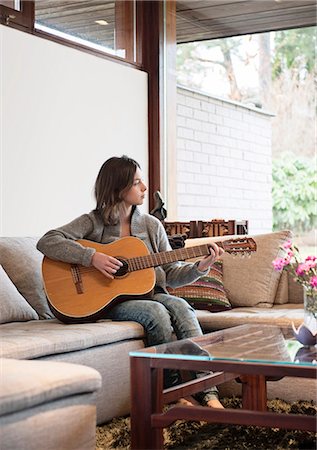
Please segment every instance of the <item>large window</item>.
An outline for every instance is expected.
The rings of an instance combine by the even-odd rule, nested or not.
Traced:
[[[245,209],[244,217],[248,219],[251,228],[258,219],[258,232],[267,231],[261,227],[268,226],[267,218],[272,211],[272,225],[274,230],[291,229],[304,252],[313,253],[311,247],[316,246],[317,209],[316,148],[316,98],[314,94],[316,75],[316,28],[315,26],[181,44],[177,47],[177,80],[183,87],[179,96],[178,121],[179,164],[182,168],[191,157],[195,163],[202,161],[200,185],[206,172],[206,164],[210,163],[213,184],[218,168],[220,175],[218,185],[230,186],[236,178],[234,193],[228,191],[227,199],[223,199],[220,211],[216,210],[216,203],[212,197],[215,191],[206,188],[201,192],[210,192],[213,210],[219,214],[227,207]],[[188,199],[196,186],[191,186],[190,192],[188,180],[186,186],[179,183],[180,195]],[[272,209],[268,198],[260,197],[272,182]],[[253,117],[260,117],[258,123],[248,121],[247,107],[251,109]],[[267,114],[271,114],[270,126],[265,126]],[[197,91],[206,95],[199,97],[201,104],[197,103]],[[193,172],[194,163],[185,170]],[[225,189],[221,188],[217,194],[218,199]],[[203,104],[201,98],[213,99]],[[241,180],[237,177],[242,169]],[[243,180],[249,181],[244,186]]]
[[[115,0],[111,1],[97,0],[88,1],[84,0],[71,1],[63,0],[37,0],[33,1],[17,0],[0,0],[0,23],[13,26],[22,29],[51,37],[72,45],[97,51],[106,55],[113,55],[131,63],[141,63],[137,60],[136,41],[136,0]]]
[[[106,1],[100,0],[88,1],[67,1],[35,0],[35,25],[36,29],[40,29],[65,38],[120,57],[135,63],[135,1]]]

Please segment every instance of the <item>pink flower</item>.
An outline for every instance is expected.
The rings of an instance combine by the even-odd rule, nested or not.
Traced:
[[[279,271],[283,270],[283,268],[290,262],[283,258],[276,258],[272,263],[274,267],[275,270]]]
[[[290,249],[292,246],[292,242],[289,240],[287,241],[283,244],[283,248],[286,249]]]
[[[314,256],[308,256],[305,260],[305,262],[310,269],[316,267],[317,263],[317,258]]]
[[[305,263],[300,263],[296,269],[295,271],[298,276],[302,276],[306,273],[309,272],[310,266]]]
[[[310,285],[314,288],[316,288],[317,286],[317,276],[312,276],[310,279]]]
[[[312,260],[309,260],[305,262],[305,265],[310,269],[314,268],[317,264],[317,262]]]

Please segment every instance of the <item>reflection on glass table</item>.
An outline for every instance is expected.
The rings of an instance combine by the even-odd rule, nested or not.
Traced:
[[[244,325],[207,334],[196,338],[177,341],[145,349],[141,351],[131,353],[131,355],[146,356],[165,358],[176,358],[198,360],[231,360],[251,362],[257,362],[308,365],[316,365],[317,357],[317,350],[316,346],[310,347],[304,347],[292,337],[292,332],[291,328],[281,328],[276,326],[264,325]]]

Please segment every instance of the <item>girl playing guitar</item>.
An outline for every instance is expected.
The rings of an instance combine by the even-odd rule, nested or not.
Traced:
[[[126,236],[134,236],[140,238],[146,245],[151,253],[165,252],[171,249],[164,227],[156,217],[141,213],[138,206],[143,203],[147,188],[143,180],[139,164],[134,160],[126,156],[109,158],[102,166],[95,182],[96,209],[77,218],[65,225],[49,231],[39,240],[37,247],[43,254],[51,259],[98,269],[110,281],[123,264],[119,259],[91,248],[82,246],[77,240],[84,239],[104,244],[108,244]],[[191,283],[207,273],[210,267],[221,255],[224,251],[212,242],[209,254],[197,263],[181,262],[168,263],[155,268],[156,281],[153,296],[148,299],[132,299],[118,303],[108,309],[104,317],[117,321],[136,321],[145,328],[147,346],[153,346],[172,341],[173,331],[178,339],[190,338],[202,335],[202,331],[193,309],[185,300],[169,295],[166,289],[167,285],[173,288]],[[212,388],[195,396],[200,403],[211,407],[222,408],[216,388]],[[180,374],[167,370],[164,377],[165,388],[178,383]],[[191,399],[181,399],[181,403],[190,404],[196,401]]]

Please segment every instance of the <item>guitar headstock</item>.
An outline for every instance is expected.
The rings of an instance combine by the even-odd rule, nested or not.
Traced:
[[[222,241],[221,244],[222,248],[227,252],[234,255],[240,255],[244,256],[246,255],[250,255],[251,253],[256,251],[257,247],[256,243],[253,238],[243,237],[239,238],[238,238],[226,240]]]

